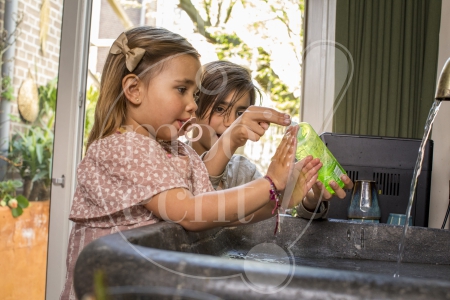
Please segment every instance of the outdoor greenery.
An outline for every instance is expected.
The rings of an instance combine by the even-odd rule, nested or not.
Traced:
[[[17,195],[17,190],[21,188],[23,185],[22,181],[18,180],[6,180],[0,182],[0,207],[10,207],[13,217],[18,217],[23,213],[23,209],[29,206],[28,199],[23,195]],[[2,57],[9,48],[13,46],[20,34],[20,25],[23,19],[23,14],[19,13],[15,19],[15,25],[16,29],[10,33],[3,29],[0,34],[0,71],[4,63],[9,62]],[[14,86],[13,88],[11,77],[0,72],[0,101],[10,101],[14,100]],[[1,155],[1,159],[15,166],[19,166],[21,164],[16,164],[5,157]]]
[[[22,187],[23,183],[18,180],[9,180],[0,182],[0,206],[4,207],[9,206],[11,210],[13,217],[19,217],[23,212],[24,208],[28,207],[29,203],[26,197],[22,195],[16,196],[16,190],[21,187]]]
[[[11,82],[11,78],[8,76],[3,76],[1,80],[1,92],[0,96],[2,100],[10,101],[15,99],[13,94],[14,90],[13,86]]]
[[[302,29],[304,6],[304,0],[200,0],[179,0],[178,7],[184,11],[192,22],[194,31],[204,37],[206,41],[214,45],[218,59],[231,61],[245,66],[251,70],[254,79],[264,94],[273,102],[276,109],[288,113],[295,119],[299,118],[301,101],[300,95],[302,59],[303,33]],[[272,156],[284,132],[284,127],[272,125],[258,143],[247,143],[243,154],[248,156],[261,172],[265,172],[271,160],[267,158]]]
[[[24,182],[22,194],[31,201],[42,200],[46,200],[50,198],[51,173],[54,133],[54,117],[56,106],[57,84],[57,79],[49,81],[45,86],[38,87],[40,110],[37,120],[33,124],[24,126],[24,130],[15,133],[12,137],[10,143],[9,159],[14,163],[14,167],[19,173]]]
[[[19,160],[23,163],[17,168],[24,182],[23,195],[33,201],[49,199],[49,193],[51,173],[51,163],[53,144],[53,131],[49,128],[43,128],[35,126],[29,126],[24,133],[18,132],[14,134],[10,144],[10,159],[17,161]]]
[[[49,120],[54,118],[54,114],[56,110],[57,86],[57,78],[50,81],[44,86],[38,86],[39,103],[40,111],[37,121],[38,125],[44,126],[49,125],[53,126],[53,120]]]
[[[285,51],[293,51],[296,60],[291,63],[301,65],[301,48],[303,35],[297,19],[301,19],[304,8],[304,0],[290,0],[286,1],[276,0],[236,0],[232,1],[190,0],[180,0],[178,7],[187,13],[197,32],[205,37],[207,41],[215,45],[218,58],[222,60],[239,61],[244,63],[252,69],[255,79],[266,94],[270,95],[271,100],[275,102],[277,108],[293,115],[299,115],[300,97],[294,95],[294,90],[299,91],[300,83],[300,76],[297,86],[290,87],[283,81],[274,69],[270,46],[271,43],[278,43],[276,37],[270,35],[270,28],[276,21],[285,27],[287,39],[291,49]],[[267,15],[269,19],[256,20],[248,24],[244,29],[259,37],[262,45],[251,46],[232,29],[234,20],[233,18],[238,2],[243,9],[245,15],[252,16],[257,9],[265,16]]]

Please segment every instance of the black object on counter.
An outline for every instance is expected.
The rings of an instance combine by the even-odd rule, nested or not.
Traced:
[[[322,133],[321,138],[352,180],[375,180],[379,191],[379,203],[381,211],[381,222],[386,223],[390,213],[405,214],[410,194],[410,187],[421,141],[420,139],[414,139],[368,136],[327,133]],[[433,151],[433,141],[429,140],[426,145],[421,174],[418,179],[414,201],[411,213],[414,226],[428,227],[428,221]],[[350,204],[352,190],[348,190],[345,199],[332,201],[328,217],[338,219],[347,219],[347,210]]]

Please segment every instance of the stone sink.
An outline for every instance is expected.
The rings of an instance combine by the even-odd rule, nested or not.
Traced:
[[[450,299],[450,230],[431,229],[420,227],[410,227],[407,234],[405,250],[398,277],[393,276],[397,270],[398,249],[403,227],[384,224],[358,223],[334,219],[314,221],[308,226],[309,221],[284,215],[281,219],[281,233],[274,234],[274,218],[250,225],[215,229],[199,233],[187,232],[177,224],[163,222],[103,237],[88,245],[79,256],[74,275],[74,286],[79,300],[85,295],[94,293],[94,275],[101,269],[110,299],[335,299]]]

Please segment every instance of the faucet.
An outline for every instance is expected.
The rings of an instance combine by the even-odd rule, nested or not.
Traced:
[[[441,72],[438,83],[435,96],[435,99],[440,101],[445,100],[450,100],[450,57],[446,62]]]
[[[440,101],[445,100],[450,100],[450,57],[446,62],[440,75],[436,91],[435,99]],[[450,194],[449,197],[449,203],[445,217],[441,229],[444,229],[450,212]],[[450,193],[450,187],[449,188],[449,195]],[[449,181],[449,186],[450,186],[450,182]]]

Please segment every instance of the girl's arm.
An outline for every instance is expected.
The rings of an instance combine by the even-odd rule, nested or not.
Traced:
[[[302,201],[309,190],[318,182],[316,174],[322,166],[322,164],[319,159],[313,159],[311,155],[296,163],[295,166],[282,196],[282,208],[291,208],[297,206]],[[274,205],[271,201],[270,203],[266,205],[251,215],[250,215],[245,219],[229,225],[234,226],[244,223],[253,223],[272,217]]]
[[[188,230],[194,231],[203,230],[215,227],[229,225],[254,213],[269,204],[270,200],[270,182],[264,178],[261,178],[244,185],[230,189],[206,193],[195,196],[189,191],[181,188],[169,190],[161,193],[151,198],[149,202],[145,204],[145,207],[154,213],[158,218],[178,223]],[[296,149],[296,137],[298,126],[295,126],[287,132],[276,152],[268,169],[267,174],[274,182],[276,187],[281,191],[285,189],[291,172],[293,168],[293,161],[294,149]],[[318,169],[316,165],[310,164],[311,169],[305,171],[309,181],[316,182]]]
[[[171,221],[179,224],[189,231],[199,231],[221,226],[227,226],[253,213],[269,203],[270,200],[269,196],[270,184],[266,179],[262,178],[257,180],[235,188],[213,192],[206,193],[195,196],[188,190],[180,188],[169,190],[161,193],[153,197],[145,206],[159,218],[167,221]]]
[[[290,116],[270,108],[254,106],[250,106],[240,117],[235,120],[232,124],[222,135],[218,140],[211,148],[205,156],[203,160],[210,176],[216,176],[222,174],[227,164],[237,149],[245,144],[247,140],[258,141],[268,128],[270,123],[274,123],[286,126],[290,124]]]

